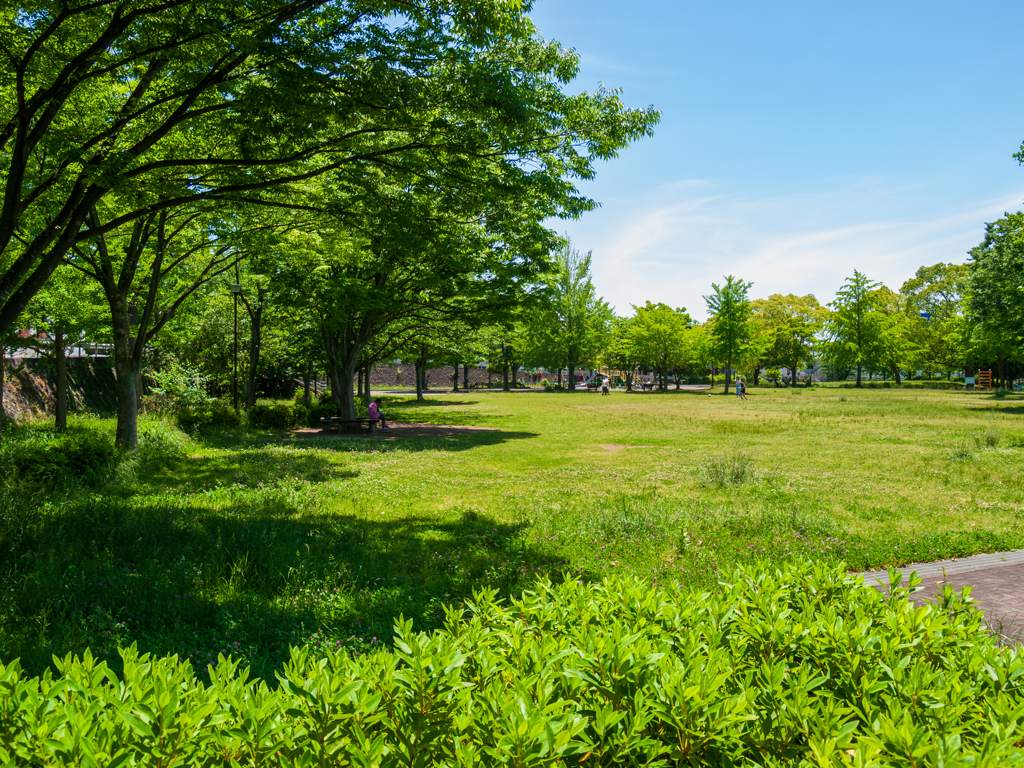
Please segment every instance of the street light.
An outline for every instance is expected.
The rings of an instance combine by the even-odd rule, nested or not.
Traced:
[[[238,304],[238,298],[242,291],[241,284],[228,284],[228,288],[234,297],[234,361],[233,384],[232,390],[233,394],[233,406],[237,413],[238,410],[238,314],[237,310]]]

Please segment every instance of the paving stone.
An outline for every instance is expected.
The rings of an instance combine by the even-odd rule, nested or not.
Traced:
[[[907,584],[910,572],[915,571],[923,581],[910,598],[918,605],[924,604],[940,593],[947,584],[957,592],[968,586],[972,587],[971,598],[977,602],[977,607],[985,613],[987,625],[1008,639],[1019,643],[1024,635],[1024,549],[1009,552],[995,553],[930,563],[907,566],[901,569],[903,586]],[[889,588],[889,577],[886,571],[863,572],[865,584],[872,585],[884,592]]]

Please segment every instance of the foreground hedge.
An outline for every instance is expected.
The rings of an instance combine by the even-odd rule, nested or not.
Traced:
[[[538,585],[536,591],[503,606],[488,592],[479,593],[464,612],[450,611],[446,630],[431,635],[415,633],[402,621],[395,649],[352,658],[342,652],[322,659],[296,649],[275,690],[246,680],[246,672],[223,658],[204,684],[177,658],[153,658],[125,649],[123,680],[89,656],[56,661],[60,673],[27,680],[15,664],[0,668],[0,759],[15,765],[259,765],[263,766],[600,765],[1021,766],[1024,662],[1016,650],[999,649],[962,598],[947,592],[935,607],[916,608],[900,592],[888,598],[834,567],[804,563],[777,571],[754,568],[738,572],[717,596],[670,593],[630,579],[610,580],[600,585]]]

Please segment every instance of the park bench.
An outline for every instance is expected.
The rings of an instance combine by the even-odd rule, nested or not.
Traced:
[[[326,434],[333,431],[333,426],[336,425],[339,433],[346,431],[361,431],[364,425],[368,428],[371,435],[377,433],[379,419],[364,418],[350,419],[334,416],[336,417],[322,417],[320,420],[322,426],[321,433]]]

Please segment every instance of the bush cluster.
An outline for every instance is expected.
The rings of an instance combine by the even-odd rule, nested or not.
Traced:
[[[230,429],[237,428],[242,425],[241,415],[229,405],[221,401],[212,400],[206,403],[182,407],[174,413],[178,424],[182,429],[188,432],[211,428]]]
[[[307,426],[311,410],[300,403],[292,403],[280,401],[265,403],[257,403],[247,411],[249,427],[265,429],[286,429]]]
[[[863,381],[861,387],[866,389],[885,388],[918,388],[934,390],[942,390],[965,391],[965,386],[963,382],[940,380],[904,380],[898,385],[893,381]],[[856,388],[855,382],[846,382],[832,385],[839,388]]]
[[[980,766],[1019,765],[1024,711],[1024,659],[1018,651],[999,648],[967,601],[947,590],[933,607],[915,608],[903,588],[886,597],[837,567],[804,562],[772,570],[757,566],[738,571],[716,596],[673,593],[636,580],[616,579],[599,584],[543,583],[506,606],[485,589],[462,608],[449,608],[443,631],[417,634],[400,619],[394,650],[355,655],[294,649],[274,688],[247,680],[247,672],[223,656],[204,685],[186,662],[122,651],[124,670],[120,679],[90,655],[56,660],[57,674],[27,679],[15,663],[0,667],[0,759],[13,765],[323,765],[350,766],[509,765],[518,767],[564,765]]]
[[[72,486],[98,486],[107,480],[116,456],[116,452],[112,441],[108,435],[90,429],[74,430],[61,434],[56,434],[49,430],[40,429],[25,433],[17,440],[11,439],[6,443],[1,454],[12,475],[22,481],[52,488]]]

